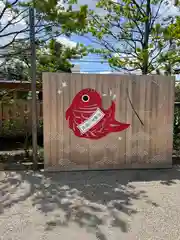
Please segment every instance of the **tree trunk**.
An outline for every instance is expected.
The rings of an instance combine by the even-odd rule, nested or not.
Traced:
[[[147,75],[148,73],[149,54],[148,49],[149,43],[150,27],[150,21],[151,5],[151,0],[147,0],[146,7],[146,14],[147,18],[145,22],[144,40],[143,45],[143,64],[142,73],[143,75]]]

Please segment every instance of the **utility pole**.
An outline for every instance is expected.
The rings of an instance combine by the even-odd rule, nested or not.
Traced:
[[[32,7],[30,7],[29,12],[29,17],[30,31],[30,35],[31,61],[31,67],[30,71],[31,75],[31,82],[32,100],[32,137],[33,155],[33,160],[34,168],[37,169],[37,163],[38,165],[37,158],[37,110],[36,91],[36,53],[35,34],[35,19],[34,8]]]
[[[174,5],[177,6],[178,6],[179,2],[179,0],[174,0]]]

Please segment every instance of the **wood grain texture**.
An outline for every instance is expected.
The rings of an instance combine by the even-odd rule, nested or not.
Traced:
[[[118,75],[88,74],[50,73],[43,73],[43,88],[44,102],[43,106],[44,120],[44,144],[45,170],[50,171],[60,171],[79,170],[98,169],[151,168],[162,167],[166,168],[172,166],[173,123],[174,105],[174,86],[175,82],[173,77],[155,76]],[[86,139],[77,137],[69,127],[68,122],[65,118],[65,113],[77,93],[84,88],[92,88],[98,91],[102,96],[103,109],[109,109],[113,98],[115,98],[116,106],[115,118],[118,121],[132,124],[129,128],[121,132],[112,133],[101,139],[97,140]]]
[[[51,135],[51,126],[52,126],[50,117],[51,115],[51,103],[50,98],[51,100],[50,89],[50,79],[48,74],[47,73],[43,73],[43,92],[44,96],[46,96],[43,100],[43,127],[44,145],[45,150],[44,153],[44,167],[47,168],[50,160],[52,158],[51,155],[51,144],[52,140]]]
[[[11,102],[4,102],[0,101],[0,135],[1,137],[10,136],[25,136],[26,132],[31,132],[32,128],[32,111],[31,107],[32,103],[31,100],[16,99]],[[37,114],[38,120],[42,120],[43,113],[42,112],[42,102],[38,101],[37,101]],[[38,122],[38,131],[40,130],[40,126]]]

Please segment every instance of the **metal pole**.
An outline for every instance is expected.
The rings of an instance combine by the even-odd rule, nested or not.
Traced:
[[[36,92],[36,54],[35,35],[35,23],[34,8],[32,7],[30,7],[29,12],[30,34],[30,38],[31,56],[31,67],[30,71],[31,75],[31,82],[32,100],[32,139],[33,155],[33,159],[34,167],[37,168],[37,111]]]

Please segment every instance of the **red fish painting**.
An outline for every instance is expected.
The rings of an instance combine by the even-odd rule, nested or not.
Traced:
[[[120,121],[115,120],[115,101],[112,101],[111,105],[107,110],[103,109],[102,104],[102,100],[101,96],[97,91],[93,89],[88,88],[80,91],[74,98],[70,106],[66,112],[66,119],[69,123],[69,127],[74,133],[77,137],[89,139],[100,139],[106,136],[111,133],[116,132],[120,132],[128,128],[131,124],[124,123],[118,122]]]

